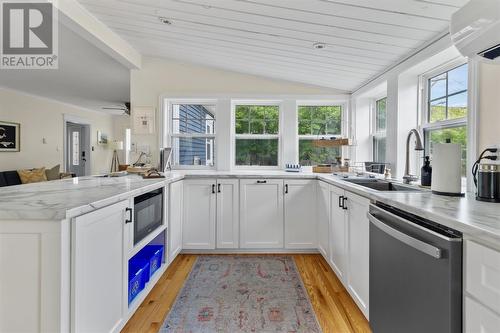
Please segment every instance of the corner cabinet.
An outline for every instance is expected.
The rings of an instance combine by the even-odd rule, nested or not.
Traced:
[[[130,205],[129,199],[74,219],[72,231],[72,261],[71,273],[72,279],[71,294],[71,332],[113,332],[121,328],[125,317],[127,301],[127,269],[126,264],[124,226],[128,214],[126,210]]]
[[[329,245],[329,229],[331,208],[330,207],[330,185],[324,182],[319,181],[317,188],[317,201],[316,205],[317,215],[317,233],[318,249],[325,259],[329,261],[330,252]]]
[[[314,207],[316,196],[316,180],[285,180],[284,187],[284,214],[285,248],[290,249],[313,249],[317,248],[316,223],[316,211]]]
[[[283,248],[284,242],[283,196],[283,180],[279,179],[242,179],[240,182],[240,232],[241,248]]]

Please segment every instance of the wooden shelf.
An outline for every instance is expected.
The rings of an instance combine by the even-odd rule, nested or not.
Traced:
[[[326,139],[312,140],[313,144],[313,146],[318,147],[324,148],[333,147],[347,146],[350,145],[349,139],[345,138],[341,139],[336,139],[330,140],[332,139]]]

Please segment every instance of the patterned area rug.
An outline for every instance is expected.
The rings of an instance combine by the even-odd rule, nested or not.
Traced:
[[[216,332],[305,332],[312,333],[321,331],[307,294],[292,257],[288,256],[200,256],[194,266],[173,307],[159,332],[189,333]]]

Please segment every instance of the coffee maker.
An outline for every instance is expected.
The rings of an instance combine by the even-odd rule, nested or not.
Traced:
[[[479,158],[474,164],[472,171],[476,188],[476,200],[488,202],[493,202],[500,203],[500,145],[498,146],[493,146],[486,149],[482,152]]]

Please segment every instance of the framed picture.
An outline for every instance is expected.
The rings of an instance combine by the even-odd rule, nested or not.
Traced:
[[[154,134],[155,128],[155,107],[134,107],[132,110],[133,124],[134,134]]]
[[[98,130],[97,133],[97,143],[100,145],[107,145],[108,143],[108,138],[107,134],[105,134]]]
[[[0,121],[0,152],[20,152],[20,124],[16,123],[6,122]]]

